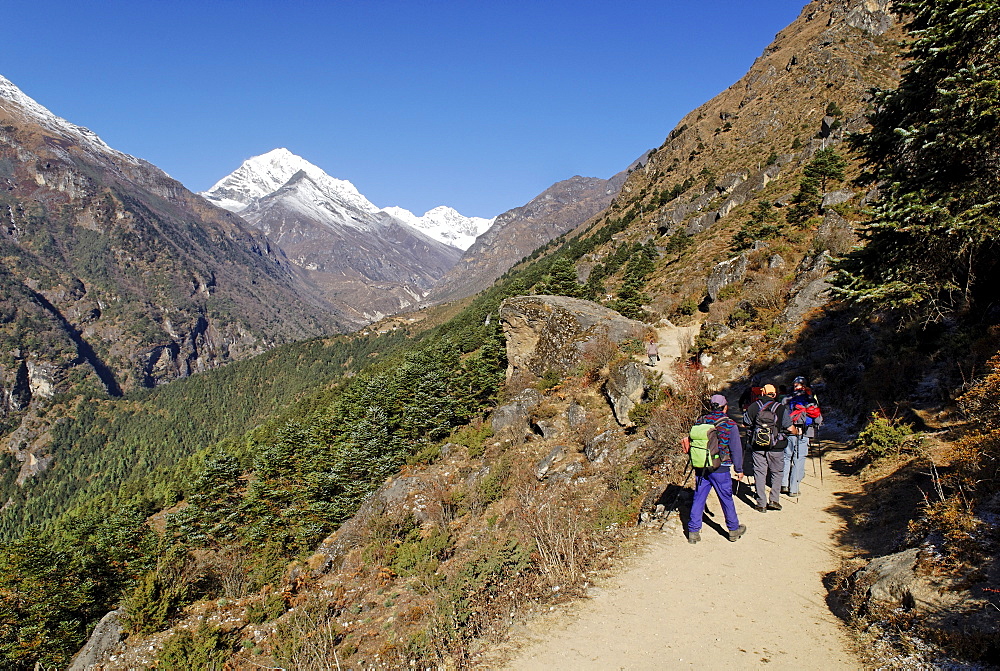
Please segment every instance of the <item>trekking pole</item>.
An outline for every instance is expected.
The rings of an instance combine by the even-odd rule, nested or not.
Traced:
[[[669,518],[670,513],[674,510],[681,493],[685,488],[691,476],[694,472],[694,468],[692,464],[689,463],[688,468],[687,475],[683,483],[678,490],[674,498],[663,519],[664,526]]]
[[[823,447],[821,443],[819,451],[819,470],[820,474],[821,484],[823,483],[823,463],[822,459],[823,455]]]

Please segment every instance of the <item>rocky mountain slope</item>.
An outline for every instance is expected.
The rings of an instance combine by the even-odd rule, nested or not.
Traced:
[[[3,289],[6,318],[2,327],[3,387],[11,405],[23,406],[31,395],[25,388],[46,396],[86,380],[111,393],[159,383],[262,351],[278,343],[342,329],[349,323],[314,293],[304,290],[297,270],[276,247],[234,215],[211,206],[152,165],[112,149],[91,132],[60,119],[22,93],[9,81],[0,77],[0,209],[3,213],[2,245],[4,250]]]
[[[393,214],[372,205],[350,182],[329,177],[323,170],[283,148],[250,159],[202,195],[212,202],[238,213],[243,219],[266,234],[302,270],[308,282],[331,302],[363,324],[415,305],[460,256],[461,249],[436,239],[409,224],[417,224],[451,242],[465,238],[489,221],[465,218],[446,208],[430,217],[419,218],[396,207]]]
[[[625,179],[625,171],[609,179],[589,178],[577,176],[554,184],[525,205],[508,211],[496,217],[492,227],[480,236],[452,268],[435,286],[427,297],[428,303],[440,303],[471,296],[486,288],[515,264],[536,249],[579,225],[604,209],[617,194]]]

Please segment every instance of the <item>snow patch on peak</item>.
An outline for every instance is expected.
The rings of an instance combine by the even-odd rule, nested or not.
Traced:
[[[322,183],[304,170],[300,170],[275,192],[254,202],[245,212],[266,207],[273,203],[280,203],[280,207],[286,212],[295,212],[309,220],[322,223],[329,227],[345,226],[363,231],[375,231],[378,227],[377,219],[370,212],[362,211],[339,199],[329,197],[328,191]],[[259,215],[253,214],[250,219],[257,219]]]
[[[465,250],[470,247],[478,236],[491,227],[496,218],[487,219],[476,217],[465,217],[451,207],[443,206],[436,207],[419,216],[403,208],[393,206],[385,208],[382,211],[410,226],[439,241],[454,247]]]
[[[113,149],[108,145],[95,133],[89,129],[72,123],[56,115],[27,95],[9,80],[0,75],[0,103],[4,100],[12,102],[25,113],[35,122],[47,130],[71,138],[84,147],[129,163],[136,164],[140,162],[135,157]]]
[[[368,214],[375,214],[379,210],[363,196],[350,181],[332,178],[320,168],[284,148],[279,148],[248,159],[232,173],[201,194],[210,201],[233,212],[240,212],[254,201],[277,191],[299,172],[305,173],[317,186],[326,198],[338,201]]]

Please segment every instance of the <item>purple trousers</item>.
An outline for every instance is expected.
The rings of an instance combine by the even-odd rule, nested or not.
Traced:
[[[695,490],[688,527],[690,533],[700,532],[703,523],[702,519],[707,498],[710,490],[715,490],[723,510],[728,530],[733,531],[740,527],[733,499],[731,474],[729,467],[723,466],[708,474],[697,473]]]

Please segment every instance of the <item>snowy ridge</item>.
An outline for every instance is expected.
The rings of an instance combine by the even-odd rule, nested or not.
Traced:
[[[273,196],[281,196],[292,209],[321,221],[341,224],[366,230],[374,230],[377,225],[371,217],[381,212],[437,241],[462,250],[468,249],[479,235],[490,227],[494,220],[477,217],[465,217],[451,207],[439,206],[419,216],[399,207],[378,208],[365,198],[350,181],[332,178],[320,168],[284,148],[279,148],[247,160],[236,170],[201,195],[220,207],[255,218],[254,212],[263,204],[274,200]],[[301,183],[300,173],[306,176],[310,184]],[[296,189],[289,189],[293,181],[298,182]]]
[[[417,216],[408,210],[394,206],[381,209],[382,211],[433,238],[451,246],[466,250],[474,243],[476,238],[491,227],[496,218],[465,217],[451,207],[439,206],[430,210],[421,216]]]
[[[261,213],[261,209],[279,202],[286,213],[294,213],[333,228],[341,225],[364,231],[374,231],[379,227],[379,223],[372,213],[360,209],[338,198],[330,198],[328,185],[308,174],[304,170],[296,173],[282,186],[274,192],[252,202],[250,206],[241,211],[247,220],[259,226],[267,219]]]
[[[279,148],[247,160],[235,171],[221,180],[201,195],[215,204],[234,212],[240,212],[254,201],[277,191],[299,172],[303,172],[329,197],[368,214],[374,214],[379,210],[362,195],[351,182],[331,177],[318,167],[284,148]]]
[[[30,97],[25,94],[15,85],[0,74],[0,100],[7,100],[14,103],[37,123],[45,129],[58,134],[72,137],[80,144],[99,153],[108,154],[120,160],[124,160],[130,163],[137,164],[139,159],[111,148],[95,133],[89,129],[72,123],[56,115]]]

